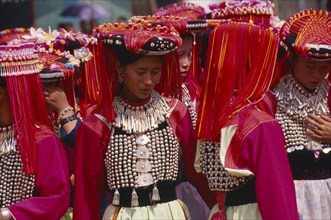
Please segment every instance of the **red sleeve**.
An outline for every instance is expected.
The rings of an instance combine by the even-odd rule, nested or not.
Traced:
[[[240,167],[247,168],[253,172],[255,176],[256,182],[255,186],[258,205],[260,211],[263,219],[288,219],[290,220],[299,219],[297,209],[294,185],[289,163],[285,147],[285,140],[280,126],[276,120],[271,120],[260,124],[248,134],[242,144],[241,159],[242,164],[238,164]]]
[[[169,120],[171,125],[174,130],[182,148],[182,153],[183,174],[189,181],[198,191],[203,199],[210,208],[216,204],[216,198],[215,193],[209,190],[208,183],[206,177],[201,173],[197,173],[194,167],[195,154],[196,150],[196,140],[194,134],[193,127],[189,112],[186,106],[182,102],[178,102],[171,115]]]
[[[74,216],[74,219],[80,220],[89,219],[100,219],[100,203],[105,191],[104,160],[103,162],[105,148],[106,148],[110,130],[105,123],[100,120],[93,115],[91,115],[79,126],[76,141],[76,157],[74,174],[75,174]]]
[[[42,220],[46,219],[53,220],[51,219],[58,220],[63,216],[69,207],[70,195],[70,189],[68,165],[64,149],[60,141],[54,133],[47,132],[44,136],[42,133],[37,142],[38,152],[38,170],[35,179],[35,186],[39,195],[22,201],[8,207],[15,219],[31,219]]]
[[[329,110],[331,113],[331,86],[330,86],[328,94],[328,104]],[[330,75],[331,77],[331,74]]]

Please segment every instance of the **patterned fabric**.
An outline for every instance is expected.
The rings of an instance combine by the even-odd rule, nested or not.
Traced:
[[[324,180],[302,180],[294,181],[296,193],[297,203],[299,215],[300,219],[331,219],[331,178]]]

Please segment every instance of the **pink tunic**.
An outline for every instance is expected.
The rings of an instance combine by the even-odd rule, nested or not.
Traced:
[[[8,208],[14,217],[16,219],[53,220],[51,219],[58,220],[64,215],[68,208],[70,199],[70,190],[68,164],[65,152],[62,145],[59,140],[58,137],[45,126],[40,126],[36,133],[36,138],[38,150],[38,163],[37,172],[35,176],[35,188],[38,193],[38,195],[9,206]]]

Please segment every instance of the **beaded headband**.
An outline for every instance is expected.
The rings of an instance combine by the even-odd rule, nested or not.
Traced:
[[[204,8],[196,4],[187,2],[179,2],[181,3],[176,3],[172,4],[159,8],[155,10],[154,14],[158,16],[165,16],[169,15],[182,17],[186,17],[190,20],[196,20],[196,19],[204,17],[205,13],[205,12]]]
[[[103,24],[98,27],[94,29],[95,37],[103,39],[103,44],[111,47],[118,48],[125,48],[129,51],[133,53],[143,54],[148,55],[163,55],[175,50],[182,45],[182,41],[178,32],[174,28],[170,28],[163,26],[158,25],[154,28],[150,23],[149,25],[135,24],[110,24]]]
[[[1,65],[0,74],[1,77],[12,76],[16,76],[34,74],[39,72],[37,56],[34,52],[35,52],[34,48],[34,44],[28,43],[29,44],[17,45],[4,45],[0,46],[0,61]]]
[[[261,23],[270,26],[270,19],[273,14],[273,10],[274,4],[269,1],[257,0],[245,0],[241,1],[235,0],[230,1],[226,1],[219,4],[213,4],[208,7],[212,10],[210,17],[212,19],[244,19],[253,20],[254,23]]]
[[[134,16],[129,19],[130,22],[137,24],[141,24],[145,25],[152,24],[152,26],[160,25],[162,26],[166,26],[169,28],[174,28],[181,34],[197,31],[203,30],[208,27],[207,26],[207,22],[203,20],[190,20],[186,17],[170,16],[161,16],[151,15],[153,16],[147,15],[149,16]]]
[[[292,51],[300,56],[304,56],[308,58],[320,60],[331,59],[331,15],[329,12],[320,10],[305,10],[298,13],[287,19],[282,27],[280,32],[280,36],[285,45]],[[286,47],[283,48],[287,49]]]

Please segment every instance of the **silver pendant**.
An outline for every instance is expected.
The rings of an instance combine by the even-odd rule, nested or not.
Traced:
[[[144,135],[139,136],[136,140],[136,143],[139,145],[146,145],[150,140],[148,136],[144,134]]]

